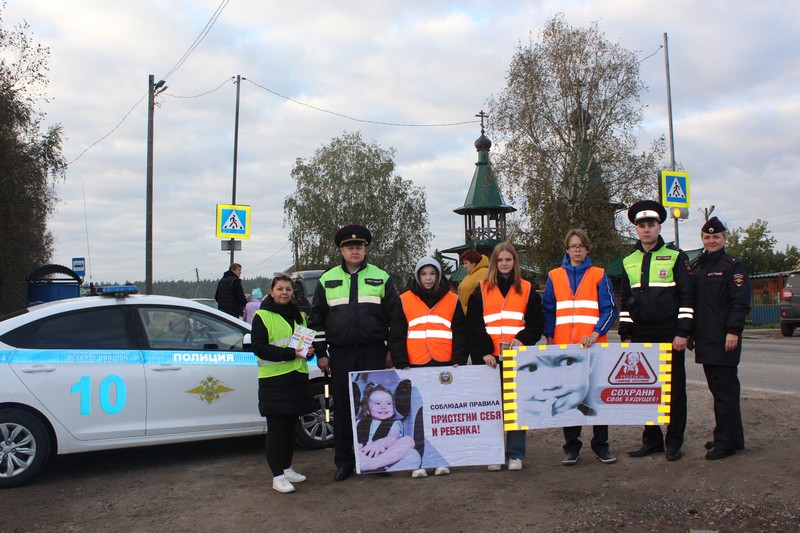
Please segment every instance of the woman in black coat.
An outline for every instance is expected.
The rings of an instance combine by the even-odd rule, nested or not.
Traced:
[[[746,317],[750,310],[751,286],[744,263],[726,253],[724,246],[727,236],[726,228],[717,217],[713,217],[702,227],[701,234],[704,252],[691,262],[691,276],[694,292],[694,310],[693,333],[688,347],[695,350],[695,361],[703,365],[708,385],[714,399],[715,425],[713,440],[706,443],[706,459],[713,460],[725,458],[744,448],[744,438],[740,407],[740,386],[737,367],[741,356],[741,341]]]
[[[295,429],[298,422],[298,417],[311,411],[308,375],[307,357],[313,356],[313,346],[308,347],[307,353],[301,347],[293,348],[288,346],[293,333],[300,326],[306,326],[306,318],[293,299],[293,289],[290,277],[281,275],[274,278],[270,292],[254,316],[251,335],[253,352],[258,357],[259,369],[259,412],[267,418],[266,453],[267,462],[273,474],[273,490],[284,493],[294,492],[295,487],[291,484],[306,481],[306,477],[292,469]]]

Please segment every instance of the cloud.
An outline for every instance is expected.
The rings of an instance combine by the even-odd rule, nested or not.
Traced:
[[[530,2],[414,1],[398,4],[344,0],[276,4],[242,0],[225,4],[217,1],[129,2],[31,0],[7,5],[3,23],[8,27],[26,18],[36,39],[51,48],[48,123],[61,123],[65,133],[64,155],[70,160],[110,133],[73,163],[58,191],[63,201],[50,224],[56,238],[55,262],[69,265],[72,257],[85,256],[95,282],[144,279],[145,190],[148,74],[163,78],[188,52],[218,7],[225,6],[213,26],[170,77],[154,116],[154,279],[217,278],[230,261],[214,234],[215,205],[232,200],[235,76],[241,76],[236,202],[253,206],[252,237],[235,256],[247,275],[268,275],[292,263],[283,222],[283,199],[295,189],[290,173],[296,158],[307,158],[344,131],[361,130],[365,139],[396,150],[397,174],[426,189],[434,249],[463,243],[463,219],[452,211],[462,205],[478,158],[472,142],[481,134],[474,115],[504,86],[506,70],[518,44],[537,39],[545,20],[561,11],[572,26],[597,21],[606,37],[642,57],[640,76],[650,89],[643,97],[645,122],[640,135],[644,144],[668,132],[663,37],[668,31],[676,158],[692,178],[692,218],[679,226],[684,247],[699,246],[700,215],[694,208],[713,205],[730,226],[746,226],[758,218],[768,220],[779,245],[796,244],[800,221],[795,204],[798,107],[800,8],[785,3],[703,2],[680,0],[666,4],[608,1]],[[443,127],[405,127],[356,121],[298,104],[270,91],[312,106],[365,121],[400,124],[468,123]]]

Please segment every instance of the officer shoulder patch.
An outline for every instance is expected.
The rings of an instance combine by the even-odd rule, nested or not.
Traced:
[[[373,286],[378,286],[383,284],[384,280],[383,279],[375,278],[366,278],[364,281],[365,284]]]
[[[736,287],[742,287],[744,284],[744,275],[740,273],[735,273],[733,276],[733,282]]]

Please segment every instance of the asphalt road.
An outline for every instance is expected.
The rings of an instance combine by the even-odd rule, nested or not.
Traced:
[[[800,396],[800,336],[783,338],[778,330],[748,330],[744,333],[742,358],[739,367],[739,378],[744,390],[759,390]],[[687,379],[705,384],[705,378],[701,365],[693,363],[693,354],[687,352]]]
[[[782,394],[800,395],[800,336],[782,337],[778,329],[762,329],[760,330],[745,330],[743,341],[743,353],[739,368],[739,375],[742,388],[746,390],[757,390]],[[705,385],[706,381],[701,365],[694,363],[694,353],[687,350],[686,357],[687,380],[690,382]],[[609,342],[619,342],[618,334],[614,331],[609,334]]]

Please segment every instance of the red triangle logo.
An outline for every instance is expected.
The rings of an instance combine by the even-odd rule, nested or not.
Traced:
[[[618,361],[609,376],[608,380],[610,384],[653,384],[657,382],[657,375],[644,353],[632,351],[633,352],[622,352]]]

